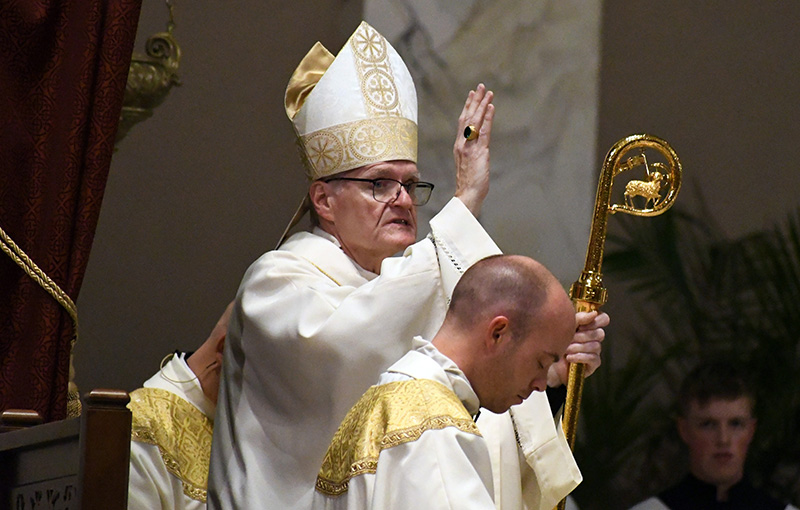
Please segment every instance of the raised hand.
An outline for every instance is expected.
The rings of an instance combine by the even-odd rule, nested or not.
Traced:
[[[477,218],[479,214],[484,200],[489,191],[489,179],[490,167],[489,146],[495,109],[492,103],[494,95],[492,91],[487,90],[484,84],[479,84],[475,90],[469,92],[466,102],[458,120],[458,130],[453,150],[456,167],[456,187],[455,196],[459,198]],[[477,131],[477,137],[473,136],[467,139],[465,131],[468,127]]]

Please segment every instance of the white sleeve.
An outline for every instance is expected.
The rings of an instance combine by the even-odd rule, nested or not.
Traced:
[[[179,478],[168,471],[165,465],[158,446],[137,441],[131,441],[131,455],[129,477],[128,510],[206,510],[206,502],[194,499],[185,494],[183,483]]]
[[[466,269],[479,260],[488,256],[502,253],[499,248],[481,226],[477,220],[459,199],[453,197],[438,215],[431,219],[431,234],[435,240],[445,294],[450,297],[461,275]],[[464,239],[464,233],[469,233],[469,239]]]
[[[306,413],[308,407],[334,407],[331,425],[335,427],[350,407],[387,367],[407,352],[414,335],[432,337],[443,321],[449,297],[461,271],[484,256],[499,251],[488,235],[459,199],[452,199],[430,223],[436,247],[428,240],[419,241],[407,249],[403,257],[387,258],[382,265],[381,274],[369,282],[352,285],[321,276],[319,270],[297,255],[274,252],[268,262],[255,265],[249,273],[238,297],[244,334],[241,344],[245,358],[255,360],[249,366],[263,400],[276,407],[288,407],[290,412]],[[237,335],[229,334],[231,344],[238,346]],[[237,322],[234,317],[229,333]]]
[[[163,463],[158,447],[150,444],[132,441],[131,446],[129,479],[128,510],[165,510],[172,507],[169,503],[169,499],[163,497],[164,491],[171,492],[170,481],[170,475]]]
[[[498,510],[552,508],[578,485],[582,479],[580,472],[560,426],[553,419],[546,394],[542,392],[534,392],[526,401],[503,414],[496,414],[483,410],[477,423],[487,442],[492,459],[495,489],[495,499]]]

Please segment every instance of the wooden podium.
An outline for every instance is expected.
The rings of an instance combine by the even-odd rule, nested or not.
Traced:
[[[131,412],[126,408],[129,398],[127,392],[116,390],[93,390],[84,397],[81,417],[25,427],[20,421],[25,421],[27,415],[23,412],[7,411],[3,413],[0,428],[7,431],[0,433],[0,510],[126,510],[127,500],[131,429]]]

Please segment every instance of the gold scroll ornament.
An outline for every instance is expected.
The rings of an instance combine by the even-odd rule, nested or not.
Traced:
[[[151,117],[155,108],[164,101],[173,87],[181,85],[177,72],[180,64],[181,51],[174,36],[174,6],[172,0],[166,0],[169,16],[166,32],[162,32],[151,35],[146,41],[146,55],[134,53],[130,64],[115,143],[115,149],[133,126]]]
[[[576,311],[595,311],[606,302],[607,292],[602,283],[601,267],[606,236],[608,215],[620,212],[640,216],[656,216],[668,210],[673,204],[681,185],[681,165],[677,155],[667,142],[657,137],[646,134],[635,134],[618,141],[606,155],[600,175],[584,269],[579,278],[571,287],[570,295]],[[570,365],[563,422],[563,429],[570,448],[574,450],[576,430],[584,380],[584,364],[576,363]],[[635,169],[644,169],[644,177],[640,180],[631,180],[626,183],[621,204],[611,204],[612,182],[617,175]],[[658,154],[658,161],[648,161],[648,154]],[[566,500],[562,500],[557,506],[558,510],[564,510]]]

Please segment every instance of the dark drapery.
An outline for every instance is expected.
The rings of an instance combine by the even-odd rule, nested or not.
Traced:
[[[0,228],[75,302],[85,273],[107,177],[142,0],[1,0],[0,5]],[[0,409],[21,408],[36,410],[49,422],[66,416],[69,360],[74,330],[72,320],[64,308],[5,253],[0,254]]]

